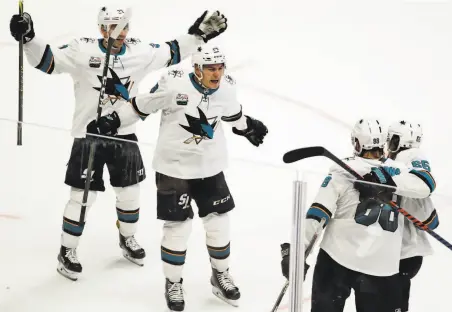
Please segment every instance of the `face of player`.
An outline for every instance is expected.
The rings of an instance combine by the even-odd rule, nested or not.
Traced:
[[[122,45],[124,44],[124,40],[126,39],[129,29],[128,24],[121,32],[117,39],[115,41],[113,45],[114,50],[118,50],[121,49]],[[113,32],[116,27],[116,25],[109,25],[108,30],[109,31],[106,31],[102,29],[101,32],[104,38],[107,39],[108,39],[109,35]]]
[[[219,87],[221,79],[224,74],[224,64],[213,64],[211,65],[205,65],[203,66],[201,83],[205,87],[211,89],[215,89]],[[198,73],[196,73],[198,77],[201,76],[200,73],[199,69],[197,68]]]

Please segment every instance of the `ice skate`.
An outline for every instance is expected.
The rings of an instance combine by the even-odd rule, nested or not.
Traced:
[[[124,235],[119,234],[120,240],[120,246],[123,251],[123,256],[128,260],[140,266],[144,266],[145,251],[137,242],[134,236],[126,237],[122,236]]]
[[[215,269],[212,268],[212,275],[211,280],[212,290],[213,294],[222,300],[229,304],[238,308],[240,296],[240,292],[238,288],[234,283],[232,278],[229,273],[229,269],[223,272],[219,272]]]
[[[75,248],[69,248],[61,246],[60,252],[58,256],[58,260],[59,262],[57,270],[60,274],[69,279],[75,281],[78,279],[78,275],[82,272],[82,266],[78,260]]]
[[[167,303],[168,311],[184,311],[185,305],[185,301],[184,301],[182,284],[183,280],[181,278],[180,282],[173,283],[167,279],[166,278],[165,289],[165,298]]]

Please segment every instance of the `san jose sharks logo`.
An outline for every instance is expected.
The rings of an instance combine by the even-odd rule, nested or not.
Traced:
[[[181,125],[180,126],[190,133],[192,133],[192,137],[189,138],[184,141],[185,144],[189,144],[194,141],[196,144],[200,144],[203,140],[208,139],[213,139],[214,133],[217,126],[218,125],[217,120],[218,117],[207,118],[203,111],[198,107],[197,108],[200,117],[198,118],[185,114],[189,126]]]
[[[109,67],[109,72],[111,77],[107,77],[105,89],[105,95],[102,101],[102,105],[104,105],[109,101],[113,105],[120,99],[129,100],[129,93],[133,86],[133,82],[130,81],[130,76],[122,78],[119,78],[113,69]],[[102,84],[102,76],[97,75],[100,83]],[[95,90],[100,91],[101,87],[93,87]]]

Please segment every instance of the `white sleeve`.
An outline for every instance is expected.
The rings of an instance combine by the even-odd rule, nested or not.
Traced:
[[[122,105],[117,111],[121,122],[121,126],[127,126],[132,124],[136,122],[141,119],[143,120],[149,115],[156,112],[161,109],[164,108],[168,100],[171,96],[171,90],[168,89],[167,85],[166,74],[161,77],[161,78],[157,84],[153,87],[149,93],[140,94],[132,98],[128,103],[131,105]]]
[[[231,126],[236,128],[239,130],[245,130],[247,127],[247,122],[245,117],[242,112],[242,106],[239,102],[237,98],[237,93],[235,84],[235,80],[229,75],[225,75],[224,80],[230,85],[226,85],[228,94],[228,98],[225,102],[227,103],[223,115],[221,119],[226,122]]]
[[[24,51],[29,64],[42,72],[49,74],[53,74],[68,73],[72,74],[76,72],[76,61],[75,63],[76,56],[79,50],[79,44],[77,40],[73,40],[68,44],[57,48],[53,48],[36,36],[34,39],[24,45]]]
[[[313,202],[307,212],[305,223],[305,236],[304,243],[306,247],[309,244],[315,233],[316,233],[322,219],[325,218],[324,228],[326,226],[337,208],[337,203],[342,193],[341,178],[336,174],[329,174],[324,180]]]
[[[409,168],[407,172],[403,172],[399,175],[393,176],[393,180],[397,186],[396,189],[395,194],[412,198],[425,198],[429,196],[434,191],[436,187],[436,183],[432,175],[429,171],[422,169],[417,169]]]
[[[151,58],[150,63],[146,66],[145,71],[149,73],[156,70],[178,64],[193,53],[196,52],[198,47],[204,43],[202,39],[200,39],[193,35],[186,34],[179,37],[174,40],[166,42],[163,44],[150,44],[151,53],[153,54]]]

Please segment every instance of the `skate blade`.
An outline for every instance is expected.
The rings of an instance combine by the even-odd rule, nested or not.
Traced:
[[[235,307],[238,307],[239,305],[239,298],[238,300],[234,300],[225,298],[220,290],[214,286],[212,286],[212,293],[220,299],[229,304]]]
[[[124,249],[122,253],[124,257],[125,258],[131,262],[137,265],[142,267],[143,265],[144,267],[144,259],[138,259],[131,257]]]
[[[79,274],[78,272],[74,272],[66,269],[63,264],[59,263],[59,264],[57,268],[57,272],[61,275],[73,281],[77,281],[78,279]]]

